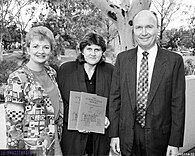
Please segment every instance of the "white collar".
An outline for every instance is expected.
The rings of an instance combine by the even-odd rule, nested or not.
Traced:
[[[149,57],[152,56],[156,56],[158,47],[157,48],[157,44],[156,44],[150,49],[146,51],[149,53]],[[138,48],[138,56],[142,56],[142,53],[146,50],[143,50],[139,45]]]

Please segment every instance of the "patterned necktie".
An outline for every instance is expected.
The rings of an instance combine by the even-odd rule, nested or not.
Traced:
[[[145,126],[145,122],[146,106],[147,100],[149,87],[148,78],[149,74],[148,65],[148,55],[149,53],[145,51],[145,52],[141,53],[143,54],[143,57],[141,61],[140,71],[139,76],[138,83],[137,98],[136,115],[136,121],[140,124],[142,128]]]

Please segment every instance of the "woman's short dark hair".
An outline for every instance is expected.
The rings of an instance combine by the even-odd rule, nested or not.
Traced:
[[[102,51],[103,51],[103,54],[106,50],[106,43],[103,37],[100,35],[96,33],[92,32],[91,32],[87,34],[83,37],[83,38],[79,44],[79,46],[78,47],[81,53],[78,57],[77,60],[78,58],[80,62],[85,62],[84,58],[82,54],[84,48],[88,45],[92,45],[92,44],[100,46]],[[101,62],[105,60],[105,58],[102,54],[102,57],[100,61]]]
[[[88,45],[90,45],[94,44],[100,46],[102,51],[105,52],[106,50],[106,44],[104,38],[100,35],[96,33],[91,32],[91,33],[86,34],[82,40],[79,44],[79,50],[82,52],[84,48]]]

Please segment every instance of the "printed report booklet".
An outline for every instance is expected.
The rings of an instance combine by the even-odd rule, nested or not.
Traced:
[[[68,129],[71,130],[83,130],[97,133],[101,133],[104,134],[105,132],[105,116],[106,110],[107,98],[93,94],[83,92],[79,92],[71,91],[70,93],[69,108],[68,125]]]

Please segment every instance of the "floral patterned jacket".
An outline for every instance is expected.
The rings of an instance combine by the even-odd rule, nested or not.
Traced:
[[[9,75],[7,87],[4,93],[5,99],[6,120],[7,136],[7,144],[8,148],[15,149],[37,149],[45,151],[46,153],[54,149],[55,137],[56,130],[58,131],[58,135],[56,135],[60,140],[62,131],[63,121],[63,105],[60,93],[59,91],[59,99],[60,109],[56,119],[54,115],[54,108],[52,104],[51,100],[38,81],[35,80],[33,75],[29,69],[25,65]],[[55,79],[56,73],[54,69],[48,66],[44,66],[47,73],[56,86],[57,86]]]

